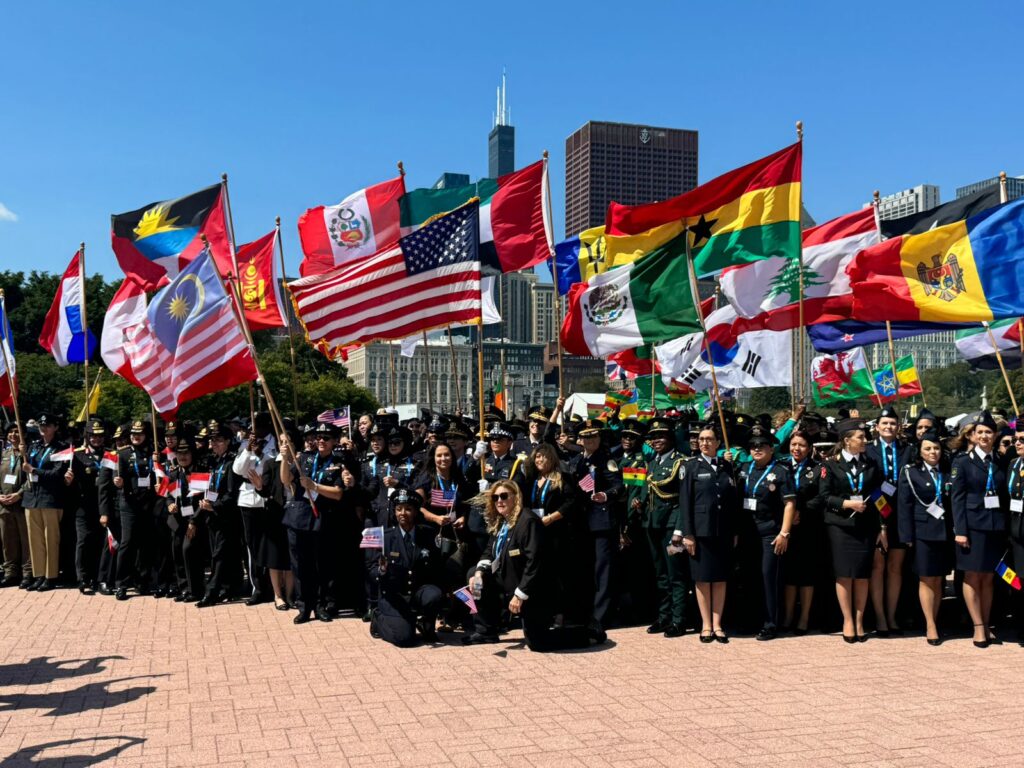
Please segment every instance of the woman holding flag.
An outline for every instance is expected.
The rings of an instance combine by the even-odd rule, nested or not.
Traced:
[[[186,587],[173,599],[177,602],[195,603],[205,594],[205,582],[204,575],[206,555],[209,550],[206,528],[196,516],[202,491],[189,485],[195,469],[194,449],[189,439],[179,438],[175,452],[176,466],[167,477],[173,489],[172,497],[168,503],[168,512],[178,524],[172,549],[177,569],[185,571]]]

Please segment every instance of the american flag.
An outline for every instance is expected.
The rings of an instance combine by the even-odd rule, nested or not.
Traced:
[[[593,472],[588,472],[583,478],[578,481],[578,485],[580,489],[587,493],[593,493],[595,489],[595,481]]]
[[[359,548],[364,549],[383,549],[383,527],[372,527],[363,529],[362,536]]]
[[[475,600],[469,587],[464,587],[452,593],[452,596],[462,602],[468,607],[470,614],[477,614],[477,608]]]
[[[439,507],[453,507],[455,499],[455,489],[445,491],[441,489],[432,489],[430,502],[432,506]]]
[[[344,265],[324,274],[303,278],[289,284],[299,316],[312,344],[334,358],[344,346],[380,339],[401,339],[420,332],[449,324],[476,322],[481,316],[479,234],[479,203],[472,203],[457,209],[401,239],[399,245],[354,264]]]
[[[339,428],[348,428],[350,425],[350,406],[346,406],[342,408],[324,411],[317,416],[317,422],[323,423],[327,423]]]
[[[126,331],[124,348],[136,378],[150,397],[157,412],[164,414],[175,412],[181,403],[202,395],[223,390],[256,378],[255,367],[245,339],[234,316],[231,300],[226,293],[209,251],[204,251],[169,285],[154,296],[144,322]]]

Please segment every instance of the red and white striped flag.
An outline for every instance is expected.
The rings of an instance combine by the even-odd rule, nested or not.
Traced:
[[[325,411],[317,416],[317,423],[327,423],[339,428],[346,428],[350,426],[350,407],[346,406],[342,408]]]
[[[450,324],[476,322],[481,316],[478,202],[459,208],[401,239],[399,247],[382,252],[355,264],[343,266],[325,274],[301,279],[289,284],[299,315],[311,343],[330,357],[336,357],[344,346],[381,339],[402,339],[415,333]]]
[[[107,527],[106,539],[108,550],[112,554],[116,553],[119,543],[113,535],[112,531]]]
[[[71,445],[69,447],[56,453],[52,454],[50,458],[52,462],[57,463],[69,462],[73,460],[74,449]]]
[[[595,489],[595,481],[593,472],[589,472],[577,482],[580,489],[587,493],[593,493]]]
[[[383,527],[378,526],[363,529],[359,548],[364,549],[383,549]]]
[[[210,485],[210,473],[193,473],[188,476],[189,495],[207,491]]]
[[[450,508],[454,506],[455,498],[455,489],[447,491],[439,489],[431,489],[431,505],[435,507],[446,507]]]
[[[108,469],[116,471],[118,468],[118,454],[114,451],[108,450],[104,452],[100,464],[102,468]]]

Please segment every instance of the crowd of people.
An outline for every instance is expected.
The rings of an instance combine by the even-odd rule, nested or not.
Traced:
[[[693,412],[664,411],[650,421],[563,417],[561,399],[554,409],[535,407],[520,421],[498,413],[480,425],[462,417],[433,414],[402,423],[389,411],[361,415],[349,431],[324,422],[299,426],[286,418],[278,435],[269,414],[204,424],[131,422],[112,428],[99,418],[68,427],[50,412],[6,428],[0,491],[3,585],[41,593],[65,585],[122,600],[147,595],[208,608],[232,600],[294,612],[295,624],[359,616],[374,636],[402,647],[459,632],[465,644],[494,643],[509,628],[521,625],[527,646],[538,651],[602,644],[613,625],[647,623],[647,633],[672,638],[694,632],[702,643],[729,643],[729,630],[767,642],[784,633],[839,630],[848,644],[922,630],[930,646],[969,628],[975,647],[989,646],[1005,626],[1024,642],[1024,612],[1013,564],[1024,566],[1024,430],[987,411],[971,415],[952,433],[928,410],[907,421],[887,406],[869,423],[854,412],[833,421],[799,407],[789,414],[751,416],[729,412],[702,423]]]

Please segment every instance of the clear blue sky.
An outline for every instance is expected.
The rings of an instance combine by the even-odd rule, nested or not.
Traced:
[[[271,230],[275,215],[282,215],[290,273],[300,259],[295,223],[302,211],[394,175],[396,160],[405,161],[409,187],[430,185],[443,170],[486,175],[486,139],[502,67],[507,67],[519,166],[551,150],[557,235],[563,233],[564,139],[589,118],[699,130],[701,182],[791,143],[797,118],[806,122],[804,203],[818,222],[859,207],[876,187],[887,193],[920,183],[940,184],[946,200],[957,186],[1005,171],[1024,175],[1024,114],[1019,77],[1024,4],[1017,2],[830,3],[534,2],[186,2],[35,2],[4,6],[3,101],[0,126],[0,268],[62,270],[82,239],[89,243],[88,267],[113,279],[119,272],[109,244],[109,215],[210,185],[228,171],[238,239],[245,242]]]

